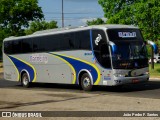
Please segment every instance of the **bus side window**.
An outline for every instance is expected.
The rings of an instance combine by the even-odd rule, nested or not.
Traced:
[[[102,66],[104,66],[106,68],[110,68],[111,66],[110,58],[109,49],[107,44],[103,44],[103,46],[102,44],[100,49],[101,53],[100,51],[101,62]]]
[[[62,38],[65,38],[60,41],[61,49],[64,50],[70,50],[74,48],[74,44],[72,43],[74,43],[72,37],[71,38],[71,33],[66,33],[62,36],[65,36]]]
[[[63,36],[60,34],[58,35],[53,35],[47,36],[44,38],[45,44],[45,51],[56,51],[60,50],[60,42],[62,38],[63,40]]]
[[[19,40],[14,40],[16,41],[12,41],[12,54],[16,54],[21,53],[21,41]]]
[[[75,38],[77,50],[78,49],[81,50],[79,49],[84,50],[91,50],[90,39],[90,34],[89,30],[82,30],[84,31],[75,32]]]
[[[81,49],[87,50],[91,50],[90,39],[90,34],[89,30],[82,31],[82,34],[80,35],[81,37],[81,41],[80,39],[81,43]]]
[[[16,54],[21,53],[21,41],[19,40],[14,40],[12,41],[8,41],[4,42],[4,53],[9,54]]]
[[[4,44],[4,53],[9,54],[13,53],[12,52],[12,41],[5,41]]]
[[[105,68],[111,68],[111,62],[109,50],[109,46],[107,44],[107,39],[104,31],[102,30],[100,30],[96,29],[98,30],[93,30],[92,33],[92,43],[94,54],[96,58],[100,65],[104,67]]]
[[[32,52],[33,47],[32,46],[32,39],[30,38],[26,38],[28,39],[23,39],[21,45],[21,49],[22,53],[28,53]]]
[[[69,45],[71,50],[74,49],[76,49],[76,45],[74,44],[76,44],[75,39],[75,33],[70,33],[69,36]]]

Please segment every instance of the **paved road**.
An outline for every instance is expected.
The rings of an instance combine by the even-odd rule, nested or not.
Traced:
[[[18,82],[13,82],[4,80],[2,74],[0,74],[0,111],[96,111],[152,111],[160,111],[160,80],[151,80],[147,83],[140,84],[134,85],[127,85],[120,89],[114,88],[112,87],[96,86],[93,91],[87,92],[80,90],[78,86],[74,85],[44,84],[35,84],[30,88],[24,88],[17,83]],[[87,120],[85,119],[97,120],[97,118],[91,118],[74,118],[76,119]],[[64,120],[70,120],[69,116],[68,118],[61,118]],[[106,118],[101,117],[100,119],[105,120]],[[126,120],[133,120],[131,119],[127,117]],[[89,112],[84,114],[91,115]],[[155,118],[153,119],[157,120],[160,118]],[[80,117],[81,115],[79,112],[78,114]],[[119,120],[125,119],[123,117]],[[58,120],[60,118],[53,118]],[[52,119],[51,117],[46,119]],[[36,118],[38,120],[41,118]],[[113,118],[116,120],[118,118]],[[140,118],[143,120],[145,118]]]

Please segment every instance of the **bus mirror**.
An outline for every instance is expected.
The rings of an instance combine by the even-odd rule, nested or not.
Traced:
[[[157,45],[152,41],[148,40],[147,43],[152,46],[155,54],[157,54],[158,50]]]
[[[117,47],[115,43],[110,41],[109,40],[109,44],[111,47],[113,55],[114,54],[117,52]]]

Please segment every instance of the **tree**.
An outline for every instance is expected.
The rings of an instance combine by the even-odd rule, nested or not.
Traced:
[[[105,24],[105,22],[100,18],[95,19],[97,20],[87,21],[86,25],[87,24],[88,26],[92,25],[96,25]]]
[[[30,21],[39,20],[43,19],[44,16],[42,10],[41,11],[41,7],[38,6],[38,0],[0,0],[0,27],[4,29],[9,29],[10,33],[10,35],[18,36],[20,35],[24,35],[24,29],[28,27]]]
[[[57,27],[57,22],[55,21],[48,22],[44,21],[40,22],[39,21],[35,21],[31,23],[29,29],[28,29],[24,32],[28,35],[29,34],[31,34],[37,31],[49,29],[57,28],[58,26]]]
[[[114,1],[106,0],[99,0],[99,4],[101,5],[103,9],[105,14],[104,16],[108,19],[107,22],[107,23],[114,24],[125,24],[138,26],[141,29],[145,39],[155,40],[159,40],[160,38],[160,33],[159,35],[160,27],[160,1],[158,0],[118,0]]]
[[[0,26],[0,50],[2,47],[2,40],[7,37],[11,35],[9,35],[9,30],[7,29],[2,29]],[[1,56],[1,52],[0,54]]]

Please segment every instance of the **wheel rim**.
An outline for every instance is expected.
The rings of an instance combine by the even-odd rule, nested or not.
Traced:
[[[85,88],[89,87],[91,84],[90,79],[87,77],[85,77],[83,81],[83,84]]]
[[[23,84],[26,86],[28,83],[28,79],[25,75],[25,77],[23,77]]]

